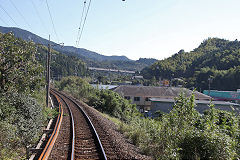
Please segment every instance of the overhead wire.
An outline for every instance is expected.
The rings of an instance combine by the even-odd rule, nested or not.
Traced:
[[[6,26],[10,26],[5,22],[5,20],[0,17],[0,19]]]
[[[7,15],[13,22],[18,28],[19,26],[15,21],[10,15],[11,14],[7,14],[9,13],[3,8],[1,4],[0,3],[0,7]]]
[[[81,31],[80,35],[78,39],[78,41],[77,48],[78,46],[80,41],[83,33],[84,28],[87,18],[91,4],[91,0],[90,0],[88,6],[86,14],[84,20]]]
[[[32,29],[30,25],[27,21],[23,15],[13,2],[14,1],[10,0],[11,3],[14,7],[18,13],[22,18],[27,25],[32,32]],[[13,18],[11,18],[11,17],[7,12],[2,6],[0,6],[4,11],[12,20],[19,29],[19,25],[15,22]],[[42,41],[39,36],[36,36],[40,43],[42,43]],[[4,21],[2,18],[1,20],[4,22]],[[7,24],[6,21],[5,23]]]
[[[24,21],[30,30],[33,31],[31,26],[28,22],[24,16],[21,12],[13,2],[14,1],[10,0],[11,3],[21,17]],[[36,39],[37,38],[39,42],[38,43],[42,44],[43,42],[38,35],[37,37],[36,35]]]
[[[48,4],[47,0],[45,1],[47,6],[50,17],[53,29],[56,37],[59,43],[59,38],[57,33],[56,30],[54,23],[53,18],[51,14],[49,5]]]
[[[42,18],[41,17],[39,12],[33,0],[31,0],[31,2],[35,11],[36,11],[38,18],[39,19],[41,24],[43,27],[45,31],[45,32],[49,33],[49,32]]]
[[[77,37],[76,42],[76,48],[78,45],[78,38],[80,35],[81,28],[83,19],[84,12],[86,7],[86,0],[84,0],[84,5],[83,6],[82,13],[79,25]]]
[[[14,7],[18,13],[22,18],[27,25],[30,30],[32,30],[31,26],[30,25],[27,21],[23,15],[13,2],[14,1],[10,0],[11,3]]]

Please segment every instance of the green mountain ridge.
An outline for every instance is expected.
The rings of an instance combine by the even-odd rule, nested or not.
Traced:
[[[144,68],[142,71],[143,76],[148,79],[155,77],[157,79],[165,79],[182,78],[185,82],[187,87],[191,88],[194,87],[200,90],[208,89],[208,79],[211,78],[211,89],[224,90],[235,90],[240,88],[240,43],[238,40],[232,41],[216,38],[209,38],[200,43],[199,47],[190,52],[186,52],[182,50],[170,57],[166,59],[158,61],[149,67]]]
[[[81,56],[89,58],[91,58],[98,61],[111,60],[121,60],[128,61],[130,60],[126,57],[124,56],[105,56],[98,53],[81,48],[77,48],[72,46],[66,46],[60,47],[62,46],[57,46],[56,43],[52,42],[51,43],[53,46],[54,44],[53,48],[58,51],[63,52],[70,52],[78,54]],[[32,41],[38,44],[42,44],[46,46],[48,45],[49,41],[46,39],[42,38],[39,36],[30,32],[19,28],[9,27],[1,27],[0,25],[0,32],[4,33],[13,32],[15,36],[24,40],[28,41]]]
[[[64,46],[62,47],[53,42],[50,43],[53,45],[53,49],[66,55],[75,57],[79,58],[87,64],[87,66],[92,67],[104,67],[116,69],[123,69],[135,71],[139,71],[145,67],[152,64],[158,60],[154,59],[146,59],[143,61],[139,59],[139,61],[130,60],[125,56],[105,56],[95,52],[82,48],[78,48],[71,46]],[[25,30],[19,28],[9,27],[1,27],[0,25],[0,32],[4,33],[13,32],[15,36],[24,40],[28,41],[32,41],[36,43],[37,44],[42,44],[46,46],[48,45],[49,41],[37,35]]]

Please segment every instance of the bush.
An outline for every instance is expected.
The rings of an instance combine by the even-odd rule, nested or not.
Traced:
[[[65,91],[65,92],[69,93],[75,97],[79,99],[87,100],[88,98],[92,96],[92,94],[95,94],[95,89],[88,83],[87,79],[83,79],[79,77],[71,76],[67,77],[64,77],[60,82],[56,83],[56,87],[61,91]]]
[[[42,116],[42,107],[39,106],[33,98],[25,95],[16,93],[11,94],[2,94],[0,100],[0,134],[1,132],[0,144],[1,148],[6,150],[21,149],[22,147],[26,147],[30,144],[35,142],[38,138],[41,131],[42,121],[43,123]]]
[[[130,102],[122,97],[118,94],[110,90],[101,90],[96,92],[96,96],[91,97],[88,104],[92,106],[98,110],[102,112],[106,113],[112,116],[120,119],[123,121],[127,122],[131,119],[136,116],[139,116],[139,114],[136,108],[136,105],[132,104],[130,104]]]
[[[179,146],[180,150],[179,151],[181,160],[182,159],[223,159],[221,160],[229,159],[233,159],[235,154],[234,149],[231,144],[233,144],[231,137],[225,134],[214,131],[215,132],[207,131],[201,132],[197,131],[195,132],[191,132],[185,135],[184,139],[181,140]]]

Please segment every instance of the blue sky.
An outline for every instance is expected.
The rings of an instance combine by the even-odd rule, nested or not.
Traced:
[[[79,47],[94,51],[104,55],[124,55],[132,59],[137,59],[141,57],[148,58],[164,59],[168,57],[182,49],[186,51],[190,51],[197,47],[205,39],[209,37],[217,37],[231,40],[240,39],[240,1],[238,0],[125,0],[125,3],[120,0],[92,0],[92,3]],[[75,46],[77,37],[78,28],[82,12],[83,0],[48,0],[55,27],[59,38],[55,36],[47,9],[45,0],[4,0],[0,0],[0,4],[9,14],[14,20],[20,28],[28,30],[46,39],[50,33],[53,41],[58,42],[63,42],[67,45]],[[0,7],[0,26],[7,26],[16,27],[16,26]],[[12,1],[27,21],[28,25],[18,13],[11,2]],[[36,5],[43,22],[42,23],[33,6],[31,1]]]

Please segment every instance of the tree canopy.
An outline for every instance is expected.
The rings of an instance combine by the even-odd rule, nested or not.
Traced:
[[[20,39],[13,37],[15,36],[11,33],[3,34],[0,33],[0,51],[1,49],[0,56],[0,92],[6,92],[12,89],[18,91],[34,90],[38,85],[41,81],[41,75],[43,70],[42,66],[38,63],[35,57],[36,49],[35,45],[33,43],[24,41]]]
[[[145,78],[150,79],[155,76],[157,80],[158,79],[167,79],[180,78],[184,79],[186,83],[186,87],[195,87],[202,90],[208,88],[208,78],[211,77],[212,79],[211,88],[221,90],[235,90],[240,87],[240,52],[240,42],[236,40],[232,41],[216,38],[210,38],[205,40],[201,43],[199,47],[190,52],[186,52],[182,50],[167,59],[161,60],[155,63],[149,67],[143,69],[142,72]]]
[[[51,64],[50,62],[51,68],[51,78],[58,80],[60,78],[66,76],[74,76],[72,75],[79,76],[86,76],[88,75],[88,71],[85,63],[77,57],[69,55],[67,55],[63,53],[61,53],[52,49],[51,52]],[[48,50],[46,46],[38,46],[37,49],[38,54],[36,56],[38,61],[44,66],[46,65],[46,56],[48,52]]]

